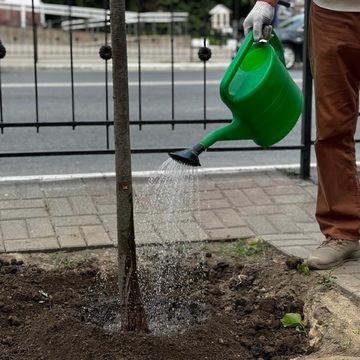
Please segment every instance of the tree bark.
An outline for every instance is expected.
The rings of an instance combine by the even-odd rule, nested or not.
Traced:
[[[116,184],[117,202],[118,266],[118,278],[121,312],[121,329],[128,331],[149,331],[146,319],[137,275],[136,252],[133,208],[130,141],[129,120],[129,101],[128,86],[127,53],[125,18],[125,0],[112,0],[110,9],[111,13],[111,22],[113,65],[113,73],[114,119],[115,145]]]

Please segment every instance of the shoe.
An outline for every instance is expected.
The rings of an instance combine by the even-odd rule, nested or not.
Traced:
[[[358,256],[360,259],[360,250],[359,241],[336,239],[331,238],[327,238],[314,252],[310,254],[305,263],[312,269],[324,270],[333,268],[342,264],[346,260],[350,259],[354,259],[354,256]]]
[[[353,260],[360,259],[360,247],[359,249],[354,251],[350,254],[348,258],[349,260]]]

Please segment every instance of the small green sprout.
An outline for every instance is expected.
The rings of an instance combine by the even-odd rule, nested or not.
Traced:
[[[237,255],[246,256],[251,256],[258,255],[264,253],[266,249],[268,246],[267,242],[261,239],[248,240],[244,240],[240,239],[234,245],[234,250]]]
[[[179,254],[184,254],[182,255],[189,253],[189,252],[191,249],[191,248],[190,244],[185,243],[181,243],[177,245],[176,249]]]
[[[332,274],[332,271],[330,271],[322,275],[318,281],[319,285],[320,283],[321,290],[327,290],[331,288],[335,283],[335,281],[337,277]]]
[[[308,266],[308,265],[303,262],[302,263],[297,265],[297,270],[300,274],[301,273],[305,275],[309,275],[310,274],[310,270]]]
[[[301,333],[306,333],[306,329],[304,324],[302,321],[301,314],[297,313],[286,313],[280,321],[284,327],[295,328],[296,332]]]

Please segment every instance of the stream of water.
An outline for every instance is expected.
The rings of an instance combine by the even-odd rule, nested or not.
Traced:
[[[191,238],[196,237],[196,224],[194,214],[200,215],[199,181],[197,168],[168,159],[162,165],[157,173],[149,179],[145,186],[135,196],[135,232],[145,234],[151,239],[157,239],[156,253],[151,264],[147,265],[151,267],[151,285],[150,290],[148,284],[149,278],[144,275],[140,268],[139,272],[140,282],[143,289],[143,297],[150,328],[153,333],[163,333],[174,328],[186,326],[192,320],[187,308],[189,304],[185,298],[179,299],[179,287],[185,286],[187,275],[179,264],[184,258],[186,251],[186,247],[191,245],[186,231],[192,229]]]

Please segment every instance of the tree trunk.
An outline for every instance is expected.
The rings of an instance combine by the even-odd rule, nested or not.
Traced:
[[[115,139],[116,184],[117,202],[118,254],[119,277],[118,277],[120,297],[121,315],[121,329],[128,331],[147,331],[148,327],[146,319],[137,275],[136,254],[133,213],[130,140],[129,127],[129,102],[128,87],[127,54],[125,19],[125,0],[112,0],[111,5],[111,21],[113,64],[114,127]]]

